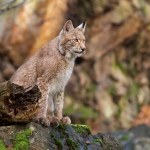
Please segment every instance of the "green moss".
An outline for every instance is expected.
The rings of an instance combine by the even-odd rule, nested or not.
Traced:
[[[51,135],[52,139],[54,136],[54,134],[52,132]]]
[[[2,140],[0,140],[0,150],[7,150]]]
[[[84,150],[88,150],[88,146],[86,144],[84,147]]]
[[[103,145],[103,141],[100,139],[94,139],[93,143],[100,143],[100,145]]]
[[[130,136],[129,138],[129,135],[125,135],[120,138],[121,141],[125,141],[129,140]]]
[[[29,141],[28,136],[32,135],[32,131],[30,129],[26,129],[26,130],[20,133],[18,133],[16,134],[14,140],[13,138],[13,143],[14,145],[12,149],[10,150],[28,150],[29,145]],[[4,145],[3,141],[1,139],[0,142],[0,150],[7,150],[7,149]]]
[[[26,129],[24,132],[25,135],[28,136],[32,135],[32,130],[30,129]]]
[[[61,133],[60,138],[64,138],[66,137],[62,134]]]
[[[60,141],[56,138],[54,138],[54,141],[56,145],[60,148],[64,147],[63,146],[62,142]]]
[[[87,133],[90,134],[91,134],[91,130],[89,126],[85,125],[80,125],[76,124],[75,126],[75,124],[71,124],[72,128],[73,126],[75,130],[79,133],[89,132]]]
[[[67,145],[69,146],[69,150],[76,150],[78,148],[78,144],[74,142],[71,138],[68,138],[66,141]]]
[[[65,130],[66,128],[65,124],[60,123],[58,127],[60,129],[61,129]]]
[[[29,145],[29,141],[28,136],[32,135],[32,131],[30,129],[26,129],[26,130],[22,132],[15,135],[14,143],[14,147],[13,150],[28,150]]]

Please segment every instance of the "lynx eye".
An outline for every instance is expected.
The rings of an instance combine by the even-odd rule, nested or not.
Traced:
[[[74,39],[75,42],[79,42],[79,40],[78,39]]]

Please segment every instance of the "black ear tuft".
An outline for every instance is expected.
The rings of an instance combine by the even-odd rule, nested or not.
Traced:
[[[83,28],[86,24],[86,18],[83,23]]]
[[[85,32],[86,24],[86,20],[76,28],[81,29],[82,32],[84,33]]]

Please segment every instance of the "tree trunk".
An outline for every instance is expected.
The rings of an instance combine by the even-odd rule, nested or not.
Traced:
[[[26,123],[32,120],[34,120],[33,119],[37,113],[39,107],[38,105],[38,101],[41,96],[41,94],[37,86],[35,86],[32,88],[25,89],[21,86],[19,86],[8,81],[9,82],[4,82],[0,84],[0,126],[13,124],[16,123]]]

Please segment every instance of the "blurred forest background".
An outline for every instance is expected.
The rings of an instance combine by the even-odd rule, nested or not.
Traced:
[[[92,128],[93,133],[114,131],[120,129],[127,129],[133,126],[143,123],[150,125],[150,0],[0,0],[0,82],[7,81],[19,66],[36,51],[49,41],[58,35],[63,25],[68,19],[72,20],[75,27],[87,19],[87,26],[85,34],[87,51],[82,57],[77,59],[73,74],[66,88],[64,115],[67,115],[71,117],[73,123],[87,124]]]

